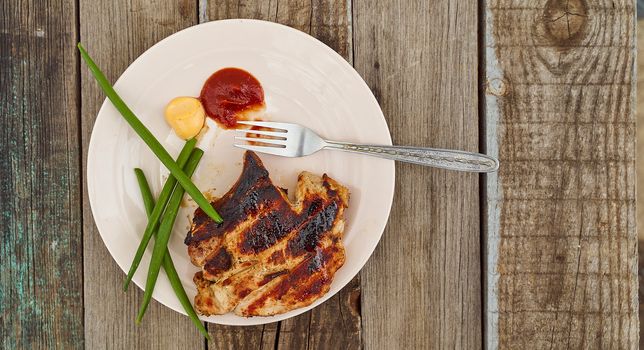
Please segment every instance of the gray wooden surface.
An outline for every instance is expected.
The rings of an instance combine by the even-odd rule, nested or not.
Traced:
[[[396,192],[388,227],[374,255],[363,269],[362,278],[363,327],[365,346],[372,349],[452,348],[475,349],[481,347],[481,317],[479,207],[479,176],[402,164],[396,164]],[[380,1],[354,1],[354,61],[357,69],[371,87],[385,114],[394,143],[478,151],[478,132],[477,7],[475,2],[455,2],[445,0],[432,2]]]
[[[636,203],[644,203],[644,161],[642,161],[644,153],[644,55],[637,55],[637,56],[637,65],[636,69],[637,73],[636,92],[636,125],[637,129],[636,144],[636,190],[637,194]],[[641,205],[636,205],[638,235],[638,264],[639,294],[639,318],[641,320],[644,315],[644,307],[641,302],[644,300],[644,230],[641,229],[644,227],[644,211]],[[644,20],[641,19],[642,12],[638,10],[637,33],[637,47],[642,47],[644,44]],[[640,337],[640,348],[644,348],[644,337]],[[640,322],[640,336],[644,328],[644,324]]]
[[[557,1],[491,0],[486,10],[485,40],[487,69],[485,80],[488,152],[499,156],[502,165],[498,176],[490,176],[487,197],[488,258],[487,273],[487,343],[490,348],[604,348],[634,349],[638,347],[637,238],[635,226],[635,134],[634,111],[635,3],[630,1]]]
[[[0,224],[0,344],[1,348],[178,349],[318,349],[523,348],[635,348],[638,339],[634,183],[634,2],[599,0],[490,0],[482,2],[401,0],[380,1],[360,0],[121,0],[98,2],[83,0],[20,0],[2,2],[0,30],[0,110],[2,118],[0,146]],[[104,96],[74,50],[80,40],[113,82],[133,60],[153,44],[187,26],[223,18],[256,18],[284,23],[321,39],[356,67],[382,106],[395,143],[486,151],[502,158],[500,175],[482,176],[398,164],[396,194],[388,227],[376,251],[359,276],[327,303],[293,319],[257,327],[207,326],[214,340],[207,344],[187,318],[153,301],[140,327],[133,322],[142,294],[138,288],[120,291],[124,275],[108,253],[94,224],[84,183],[87,148],[93,122]]]

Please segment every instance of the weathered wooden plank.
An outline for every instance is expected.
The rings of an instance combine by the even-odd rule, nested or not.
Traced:
[[[477,175],[452,172],[397,163],[397,185],[389,225],[375,253],[362,271],[362,311],[365,348],[381,349],[450,348],[475,349],[481,347],[481,304],[479,220],[479,179]],[[354,63],[377,97],[386,117],[395,143],[478,151],[477,67],[477,2],[429,1],[375,1],[354,0],[353,25],[355,36]]]
[[[274,349],[276,345],[276,340],[279,323],[276,322],[265,325],[255,326],[227,326],[208,323],[208,330],[211,335],[212,341],[208,343],[208,349],[227,349],[231,350],[246,349],[256,349],[267,350]]]
[[[317,349],[360,348],[361,342],[359,303],[360,293],[360,279],[358,275],[352,282],[333,298],[315,309],[300,316],[280,323],[263,326],[246,327],[242,330],[237,330],[232,327],[209,325],[209,331],[212,335],[214,348],[266,348],[274,345],[278,348],[294,349],[309,348]],[[318,0],[311,1],[293,0],[271,0],[267,1],[255,0],[232,0],[228,1],[209,1],[206,14],[202,19],[209,20],[232,18],[252,18],[278,22],[295,28],[313,35],[341,54],[351,63],[351,44],[350,1]]]
[[[75,108],[79,102],[77,65],[78,61],[71,43],[76,40],[77,32],[73,15],[76,10],[75,1],[57,0],[42,6],[34,1],[19,1],[3,2],[0,17],[0,113],[1,117],[0,138],[0,230],[2,237],[0,241],[0,348],[83,348],[82,257],[77,253],[82,249],[79,162],[78,112]]]
[[[639,290],[638,294],[639,308],[639,319],[641,320],[644,316],[644,230],[640,229],[644,226],[644,205],[640,205],[644,202],[644,157],[644,118],[644,55],[639,54],[637,57],[637,75],[636,98],[637,104],[636,108],[637,144],[636,154],[637,156],[636,165],[637,169],[636,173],[637,183],[636,187],[637,191],[637,202],[641,204],[636,206],[637,212],[638,242],[638,274]],[[637,47],[644,47],[644,21],[640,18],[637,22]],[[639,347],[644,349],[644,337],[641,336],[644,334],[644,323],[640,321],[640,336]]]
[[[142,294],[138,287],[134,286],[126,293],[121,290],[124,274],[113,260],[105,247],[95,226],[86,194],[83,201],[84,211],[85,308],[85,335],[87,348],[128,349],[195,349],[204,347],[204,341],[188,318],[153,301],[147,312],[143,323],[139,326],[135,325],[134,319],[140,303]],[[81,40],[110,80],[114,81],[135,58],[156,42],[173,33],[197,22],[196,1],[187,0],[178,2],[170,0],[149,1],[145,0],[127,0],[100,2],[82,0],[80,6]],[[82,64],[82,126],[83,158],[85,158],[93,122],[104,96],[86,67]]]
[[[361,345],[360,280],[359,276],[354,279],[334,297],[311,311],[296,317],[281,322],[278,343],[278,348],[289,349],[360,349]]]
[[[227,0],[225,1],[207,1],[205,9],[200,8],[200,11],[205,11],[205,15],[201,17],[200,21],[209,21],[226,19],[241,18],[257,19],[271,21],[276,21],[278,0],[270,0],[266,1],[258,0]]]
[[[486,345],[490,348],[636,348],[638,344],[637,285],[637,257],[635,223],[635,203],[634,46],[634,3],[630,1],[576,0],[497,0],[488,2],[485,11],[485,103],[488,153],[499,156],[501,163],[500,173],[488,177],[486,213]]]

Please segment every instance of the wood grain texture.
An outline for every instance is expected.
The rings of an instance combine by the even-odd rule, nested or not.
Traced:
[[[644,286],[644,229],[644,205],[640,205],[644,202],[644,54],[637,54],[637,75],[636,98],[637,104],[636,108],[637,144],[636,154],[637,202],[641,204],[637,206],[638,248],[638,258],[639,310],[639,315],[640,321],[644,316]],[[644,21],[640,19],[637,22],[637,47],[640,48],[644,47]],[[639,344],[640,348],[644,348],[644,338],[642,334],[644,330],[644,323],[640,322],[640,340]]]
[[[0,349],[83,348],[82,256],[76,253],[82,249],[79,164],[78,111],[78,90],[77,57],[73,46],[77,33],[73,14],[77,11],[73,0],[50,1],[47,6],[41,6],[35,1],[17,1],[3,2],[0,6],[0,115],[2,119],[0,142],[0,230],[2,237],[0,241]]]
[[[362,309],[364,340],[366,349],[397,349],[442,348],[481,349],[481,305],[479,219],[479,176],[398,163],[397,167],[395,196],[388,227],[378,247],[362,272]],[[461,149],[471,151],[478,151],[477,34],[477,2],[430,1],[380,1],[354,0],[353,18],[355,67],[372,89],[384,112],[395,144]]]
[[[357,349],[361,347],[361,322],[359,309],[360,287],[360,278],[358,275],[353,281],[327,302],[298,317],[271,325],[239,328],[209,324],[208,328],[214,341],[208,345],[215,348],[246,349],[267,348],[302,349],[306,348],[317,349]],[[294,0],[229,0],[225,1],[208,1],[206,16],[199,16],[206,20],[214,20],[232,18],[252,18],[272,21],[287,25],[312,35],[325,43],[351,62],[352,44],[350,14],[350,5],[349,1],[319,0],[310,1]]]
[[[634,3],[630,1],[574,0],[499,0],[486,3],[486,106],[488,150],[499,155],[501,166],[498,176],[490,177],[487,205],[488,258],[497,260],[486,273],[489,294],[487,306],[488,319],[486,339],[488,347],[510,348],[638,348],[637,283],[637,245],[635,227],[635,189],[634,60],[635,54]]]
[[[141,325],[136,327],[134,320],[141,301],[142,293],[139,288],[133,285],[126,294],[121,288],[125,275],[114,261],[105,247],[95,226],[84,184],[84,213],[85,339],[87,349],[196,349],[204,347],[204,340],[188,318],[154,301],[150,306]],[[197,23],[196,1],[155,0],[124,0],[100,2],[81,0],[80,5],[81,40],[88,51],[110,80],[114,81],[135,58],[156,42],[177,31]],[[84,64],[81,66],[82,80],[82,127],[83,159],[86,159],[88,144],[95,117],[105,97]]]

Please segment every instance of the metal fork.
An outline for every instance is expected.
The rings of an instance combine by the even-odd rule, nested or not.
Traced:
[[[299,157],[309,155],[323,149],[329,149],[357,153],[416,164],[452,170],[474,172],[493,172],[498,169],[499,163],[497,159],[483,154],[452,150],[416,147],[357,144],[326,140],[322,138],[310,129],[297,124],[274,122],[246,121],[237,122],[246,125],[273,129],[272,131],[262,130],[237,129],[247,136],[236,136],[234,139],[264,144],[262,145],[235,144],[235,146],[243,149],[275,155],[289,157]],[[249,137],[248,134],[264,135],[271,138],[257,137]]]

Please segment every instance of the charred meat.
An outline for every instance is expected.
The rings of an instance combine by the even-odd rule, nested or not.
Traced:
[[[278,314],[309,305],[328,292],[335,273],[344,263],[345,256],[342,238],[345,223],[344,212],[348,205],[349,194],[347,189],[325,174],[321,177],[304,171],[298,177],[294,204],[289,200],[285,191],[273,184],[266,169],[255,153],[246,151],[242,173],[233,187],[222,197],[212,203],[225,220],[218,225],[198,208],[195,212],[191,228],[185,240],[192,263],[202,269],[193,278],[199,292],[194,300],[197,310],[204,315],[223,314],[231,311],[242,316],[268,316]]]

